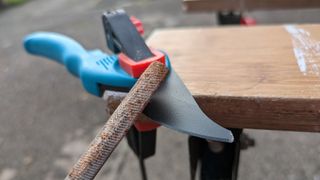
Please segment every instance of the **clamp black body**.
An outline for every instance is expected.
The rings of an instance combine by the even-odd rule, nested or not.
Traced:
[[[102,19],[108,48],[114,53],[117,54],[122,53],[134,61],[138,63],[144,60],[154,56],[154,55],[145,43],[145,42],[139,33],[136,26],[132,22],[128,16],[125,11],[120,9],[121,10],[110,11],[103,14]],[[142,176],[142,180],[147,180],[147,176],[145,167],[144,163],[144,159],[154,155],[156,146],[156,128],[149,131],[140,131],[133,125],[127,133],[127,139],[129,146],[139,159],[139,163]]]

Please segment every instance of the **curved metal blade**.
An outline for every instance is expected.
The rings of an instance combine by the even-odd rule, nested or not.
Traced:
[[[220,141],[227,142],[233,142],[234,137],[230,131],[224,128],[216,123],[205,115],[200,108],[189,91],[173,69],[171,69],[166,79],[155,93],[144,111],[144,114],[166,127],[194,136],[210,140]]]

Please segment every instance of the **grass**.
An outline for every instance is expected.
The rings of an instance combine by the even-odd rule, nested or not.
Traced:
[[[18,5],[23,3],[27,1],[28,0],[2,0],[3,2],[3,4],[8,5]]]

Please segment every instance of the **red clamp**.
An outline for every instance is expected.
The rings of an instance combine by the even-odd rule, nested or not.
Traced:
[[[248,17],[242,17],[240,21],[240,24],[246,26],[251,26],[256,25],[256,20],[254,18]]]
[[[123,53],[118,54],[119,59],[119,63],[122,68],[129,74],[133,77],[136,78],[140,77],[140,76],[144,71],[152,62],[157,61],[161,62],[161,63],[165,64],[165,56],[162,52],[155,50],[152,49],[151,51],[154,55],[155,56],[142,60],[138,61],[138,62],[133,60],[127,56]],[[137,120],[134,124],[136,128],[140,131],[149,131],[155,129],[161,125],[159,124],[154,122],[148,121],[141,121]]]
[[[155,56],[140,60],[134,60],[123,53],[118,54],[119,63],[122,68],[123,69],[134,78],[138,78],[152,62],[157,61],[161,62],[161,63],[165,64],[165,56],[162,52],[152,49],[150,49],[152,54]],[[137,120],[134,124],[138,131],[150,131],[159,127],[161,125],[152,121]],[[132,23],[136,28],[141,36],[144,32],[143,25],[141,21],[135,17],[131,15],[130,19]]]
[[[150,131],[157,128],[161,126],[160,124],[150,121],[142,121],[139,120],[135,121],[134,125],[138,131],[142,132],[146,131]]]

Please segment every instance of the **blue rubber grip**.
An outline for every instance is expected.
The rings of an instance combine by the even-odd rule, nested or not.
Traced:
[[[53,60],[66,66],[69,71],[76,76],[79,76],[79,67],[81,63],[81,59],[85,56],[89,56],[87,52],[79,43],[72,39],[66,36],[57,33],[47,32],[38,32],[28,35],[24,40],[24,47],[28,53],[36,55],[46,57]]]

